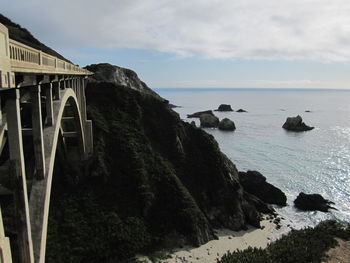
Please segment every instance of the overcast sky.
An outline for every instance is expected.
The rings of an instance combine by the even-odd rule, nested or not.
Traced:
[[[79,65],[102,62],[108,62],[133,69],[152,87],[245,87],[350,88],[350,0],[176,0],[54,0],[1,0],[1,13],[25,27],[39,39]]]

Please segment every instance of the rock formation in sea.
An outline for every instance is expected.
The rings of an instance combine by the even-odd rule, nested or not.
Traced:
[[[223,112],[228,111],[233,111],[233,108],[232,110],[231,105],[227,104],[220,104],[218,108],[219,109],[214,110],[217,111],[225,111]]]
[[[314,211],[316,210],[324,212],[328,212],[329,209],[335,209],[330,205],[334,204],[333,202],[323,198],[320,194],[305,194],[302,191],[294,201],[295,206],[299,209],[301,210],[308,211]]]
[[[282,128],[287,129],[285,130],[300,132],[304,131],[308,131],[314,129],[314,127],[311,127],[307,125],[302,121],[302,117],[299,115],[295,116],[297,117],[288,117],[286,121],[283,125]]]
[[[223,118],[225,119],[222,119],[219,123],[218,127],[220,130],[229,131],[234,131],[236,129],[235,125],[233,121],[227,118]]]
[[[188,114],[187,117],[188,118],[200,118],[200,116],[204,114],[208,114],[214,116],[215,116],[212,110],[206,110],[208,111],[204,111],[196,112],[192,114]]]
[[[248,112],[247,111],[243,109],[240,109],[235,112],[242,113]]]
[[[248,171],[246,172],[239,172],[239,180],[245,191],[254,195],[261,199],[263,201],[269,204],[274,204],[282,206],[285,206],[287,199],[285,194],[279,189],[266,181],[266,177],[263,176],[260,172],[256,171]]]
[[[200,126],[204,128],[217,128],[219,124],[219,118],[216,117],[216,116],[209,114],[204,114],[200,115]]]

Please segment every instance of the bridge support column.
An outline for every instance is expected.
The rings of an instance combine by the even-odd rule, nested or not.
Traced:
[[[72,79],[73,86],[73,90],[75,93],[77,97],[77,79],[75,78]]]
[[[32,115],[32,127],[33,141],[35,160],[36,174],[38,179],[43,179],[45,175],[45,160],[44,151],[43,128],[42,122],[41,99],[41,85],[38,85],[31,88]]]
[[[10,158],[10,175],[14,182],[14,194],[18,235],[19,257],[21,263],[34,263],[33,246],[31,234],[31,229],[28,200],[27,183],[25,173],[25,168],[22,135],[22,129],[20,113],[20,93],[19,89],[11,89],[9,91],[6,103],[7,122],[8,128],[8,134]]]
[[[81,90],[80,98],[81,110],[82,122],[83,120],[84,124],[87,119],[86,108],[85,89],[85,80],[86,79],[82,78],[78,81],[80,82]]]
[[[75,80],[76,86],[76,98],[77,96],[79,110],[81,110],[81,95],[80,97],[81,91],[81,86],[80,79],[78,76]]]
[[[66,89],[67,83],[66,85],[66,81],[63,77],[62,81],[61,79],[59,83],[61,84],[59,84],[60,88],[60,90],[62,90]]]
[[[1,211],[1,207],[0,210],[0,262],[3,263],[12,263],[12,258],[11,254],[10,243],[9,238],[5,236]]]
[[[46,104],[46,124],[49,126],[53,126],[54,122],[53,104],[53,88],[52,90],[53,84],[51,83],[45,85]]]
[[[1,95],[0,97],[0,127],[2,124],[2,113],[1,100]]]
[[[53,99],[56,100],[60,100],[61,97],[60,92],[60,86],[61,82],[60,81],[56,81],[52,83],[52,87]]]

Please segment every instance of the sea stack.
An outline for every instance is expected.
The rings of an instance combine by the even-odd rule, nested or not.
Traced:
[[[225,119],[222,119],[219,123],[218,127],[220,130],[229,131],[234,131],[236,129],[235,125],[233,121],[227,118],[223,118]]]
[[[307,131],[314,129],[314,127],[311,127],[307,125],[302,121],[302,117],[299,115],[295,116],[297,117],[288,117],[286,121],[283,125],[282,128],[286,129],[286,130],[298,132]]]
[[[229,111],[233,111],[233,108],[232,110],[231,105],[227,104],[222,104],[220,105],[219,105],[218,109],[214,110],[217,111],[224,111],[222,112]]]
[[[316,210],[324,212],[328,212],[329,209],[335,209],[329,205],[334,204],[334,203],[328,200],[323,198],[320,194],[305,194],[302,191],[294,201],[295,206],[299,209],[301,210],[308,211],[314,211]]]
[[[216,116],[209,114],[202,114],[200,117],[200,126],[204,128],[217,128],[219,124],[219,120]]]
[[[200,115],[208,114],[214,116],[214,114],[212,110],[206,110],[208,111],[204,111],[196,112],[192,114],[187,114],[187,118],[199,118],[202,116]]]

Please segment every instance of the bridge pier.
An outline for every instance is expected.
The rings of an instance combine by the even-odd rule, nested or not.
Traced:
[[[3,226],[3,222],[2,218],[1,209],[0,210],[0,262],[3,263],[12,263],[12,257],[11,253],[10,244],[9,238],[5,236],[5,234]]]
[[[51,126],[55,125],[54,124],[54,120],[53,105],[53,83],[51,82],[45,85],[46,107],[46,125]]]
[[[7,123],[8,127],[8,134],[10,158],[10,175],[13,180],[15,206],[16,214],[16,222],[18,234],[19,256],[21,263],[34,263],[33,246],[31,232],[31,227],[29,211],[29,207],[27,187],[27,182],[25,172],[24,156],[23,149],[22,132],[20,112],[20,93],[19,89],[9,89],[6,102]]]
[[[32,118],[32,132],[34,151],[35,161],[36,175],[38,179],[43,179],[45,176],[45,155],[44,151],[43,128],[42,119],[41,96],[41,84],[31,87],[31,100],[32,108],[31,106]]]
[[[52,88],[53,100],[60,100],[60,83],[62,83],[58,80],[53,82],[52,83]]]

